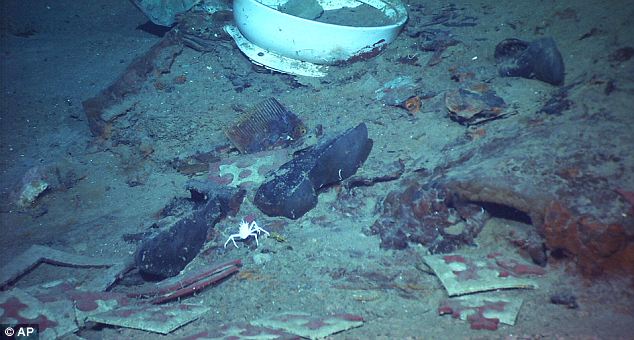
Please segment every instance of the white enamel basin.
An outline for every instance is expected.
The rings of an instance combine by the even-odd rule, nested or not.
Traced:
[[[386,18],[387,25],[367,27],[353,26],[326,23],[302,18],[278,11],[279,6],[284,4],[288,0],[233,0],[234,17],[237,27],[242,35],[251,43],[267,51],[289,58],[301,61],[318,64],[332,64],[358,57],[370,57],[395,39],[406,22],[408,17],[406,9],[399,0],[317,0],[324,10],[332,10],[344,7],[356,7],[363,4],[369,5],[381,11]]]

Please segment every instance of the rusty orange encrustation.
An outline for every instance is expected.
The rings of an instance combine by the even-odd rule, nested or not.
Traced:
[[[422,105],[421,98],[418,96],[413,96],[404,101],[403,106],[408,112],[411,116],[412,115],[420,111]]]

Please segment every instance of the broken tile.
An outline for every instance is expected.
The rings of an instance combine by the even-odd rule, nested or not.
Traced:
[[[170,305],[139,305],[119,308],[103,313],[88,316],[87,321],[96,322],[111,325],[137,329],[163,334],[167,334],[184,325],[196,319],[210,310],[210,307],[188,304],[174,304]]]
[[[537,282],[527,276],[532,275],[544,275],[544,270],[540,267],[518,261],[514,259],[505,257],[500,254],[495,253],[483,258],[475,258],[467,255],[451,254],[443,254],[424,257],[425,262],[432,269],[447,291],[449,296],[454,296],[500,289],[525,288],[538,288]]]
[[[107,260],[69,253],[44,246],[38,245],[33,245],[23,253],[17,256],[10,262],[1,268],[0,273],[0,287],[3,287],[15,280],[41,263],[45,262],[55,265],[61,265],[75,267],[112,267],[114,271],[109,270],[110,277],[102,278],[92,283],[100,285],[97,287],[104,290],[116,280],[116,275],[122,271],[126,266],[113,260]]]
[[[260,319],[252,322],[254,325],[279,329],[310,339],[318,339],[353,328],[360,327],[365,320],[360,316],[349,314],[334,314],[322,316],[314,316],[310,314],[302,312],[286,312],[276,316]]]
[[[298,340],[302,337],[278,329],[274,329],[266,327],[256,326],[246,323],[232,323],[228,324],[225,324],[212,330],[200,332],[186,337],[182,340],[202,340],[225,339],[258,340]]]
[[[55,339],[73,333],[79,329],[75,322],[75,315],[72,301],[68,300],[61,300],[45,303],[30,295],[25,291],[16,288],[5,292],[0,292],[0,323],[13,325],[19,323],[39,324],[39,339]]]
[[[475,295],[465,296],[447,299],[441,302],[438,309],[440,315],[450,314],[454,317],[469,322],[472,329],[479,329],[496,330],[500,322],[508,325],[514,325],[517,316],[523,302],[522,298],[514,297]]]
[[[281,149],[276,150],[264,151],[251,154],[247,156],[243,155],[232,156],[210,164],[209,179],[216,183],[233,187],[248,188],[256,188],[265,181],[267,173],[276,169],[290,158],[287,150]]]
[[[79,289],[72,283],[68,281],[57,281],[34,286],[25,289],[28,293],[42,302],[47,306],[52,303],[67,301],[70,305],[74,307],[74,318],[80,327],[84,327],[84,322],[89,315],[98,314],[109,311],[116,308],[129,305],[131,302],[124,293],[92,291],[87,291]]]

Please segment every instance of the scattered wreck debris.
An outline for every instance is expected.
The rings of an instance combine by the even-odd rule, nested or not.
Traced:
[[[73,333],[84,327],[87,322],[93,322],[139,329],[163,334],[167,334],[199,317],[210,309],[209,307],[183,303],[163,304],[171,301],[189,296],[209,286],[220,282],[238,271],[241,264],[240,260],[198,268],[192,268],[186,273],[143,289],[132,291],[108,291],[119,278],[131,269],[131,260],[113,264],[102,260],[71,254],[41,246],[34,246],[3,268],[3,287],[7,289],[0,293],[0,304],[4,305],[0,313],[0,321],[16,320],[21,323],[38,323],[40,334],[44,339],[52,339]],[[57,265],[68,265],[78,267],[111,267],[104,273],[78,286],[73,278],[21,289],[7,286],[18,273],[22,275],[42,260]]]
[[[0,284],[3,290],[0,294],[0,301],[4,307],[0,314],[0,320],[17,320],[22,323],[39,323],[40,333],[47,340],[75,332],[89,321],[135,328],[166,334],[187,323],[209,310],[210,308],[187,304],[158,305],[191,295],[236,273],[241,265],[241,260],[233,260],[225,263],[192,268],[178,276],[144,288],[122,292],[109,291],[121,277],[133,268],[133,261],[122,261],[104,260],[91,257],[72,254],[43,246],[35,245],[4,266],[1,271]],[[81,268],[104,268],[103,272],[92,279],[78,285],[72,278],[21,289],[10,286],[40,263]],[[161,320],[158,324],[148,319]]]

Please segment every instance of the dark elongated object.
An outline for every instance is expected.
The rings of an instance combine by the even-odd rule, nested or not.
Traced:
[[[199,252],[207,238],[208,230],[228,214],[235,210],[244,196],[244,191],[215,185],[209,181],[195,186],[190,186],[191,196],[194,204],[191,212],[179,220],[169,228],[160,232],[152,237],[147,238],[140,244],[135,256],[135,264],[141,274],[161,278],[176,276]]]
[[[372,140],[368,138],[367,126],[362,123],[357,126],[332,139],[325,141],[306,151],[299,156],[281,166],[273,175],[273,178],[260,186],[255,195],[254,203],[261,211],[270,216],[283,216],[293,219],[297,219],[316,206],[317,202],[318,190],[322,188],[352,176],[368,157],[372,147]]]
[[[564,83],[565,68],[562,56],[556,45],[555,41],[551,37],[546,37],[530,42],[523,41],[518,39],[505,39],[496,46],[494,55],[498,66],[498,71],[501,76],[506,77],[521,77],[531,79],[537,79],[555,85],[560,85]]]

